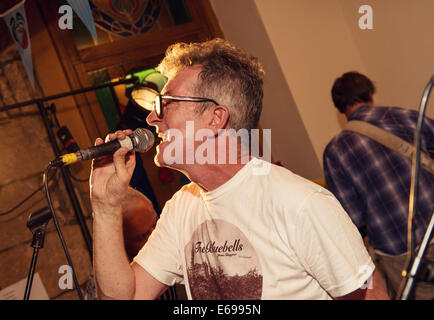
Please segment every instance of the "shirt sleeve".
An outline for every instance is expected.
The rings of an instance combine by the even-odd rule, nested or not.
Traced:
[[[357,229],[339,203],[332,194],[325,189],[321,189],[308,198],[297,212],[296,227],[296,251],[301,263],[307,272],[333,297],[339,297],[350,293],[362,287],[369,279],[375,267],[365,247],[362,239]]]
[[[183,276],[178,243],[179,240],[177,236],[179,233],[176,229],[175,212],[172,212],[170,204],[171,204],[171,200],[166,203],[166,204],[157,223],[155,230],[154,230],[146,243],[133,260],[142,267],[157,280],[169,286],[179,283],[183,280]]]
[[[430,118],[426,117],[424,120],[423,126],[422,129],[422,133],[424,134],[426,143],[427,143],[427,147],[428,151],[433,152],[434,150],[434,121]]]
[[[354,186],[350,175],[346,171],[338,153],[331,149],[326,148],[323,158],[324,173],[326,185],[326,187],[339,201],[351,218],[356,226],[359,228],[365,227],[365,204]]]

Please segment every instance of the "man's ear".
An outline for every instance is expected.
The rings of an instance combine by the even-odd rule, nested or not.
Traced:
[[[219,105],[214,107],[213,108],[210,116],[209,123],[210,129],[214,131],[216,135],[220,129],[225,129],[229,121],[229,109],[225,106]]]

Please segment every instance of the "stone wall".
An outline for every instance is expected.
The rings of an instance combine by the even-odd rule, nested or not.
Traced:
[[[0,112],[0,279],[0,288],[5,288],[27,277],[34,248],[30,246],[33,236],[26,224],[29,214],[47,206],[44,187],[42,188],[42,172],[55,156],[36,105]],[[68,196],[59,169],[50,181],[50,191],[56,213],[80,283],[85,284],[91,272],[91,260]],[[63,290],[59,288],[59,280],[62,275],[58,273],[60,266],[68,264],[58,235],[52,221],[49,222],[44,246],[40,251],[36,269],[48,294],[51,299],[79,299],[75,290]],[[12,44],[0,52],[0,107],[36,98],[41,95],[33,92],[16,47]],[[87,221],[91,232],[90,212],[86,194],[81,193],[80,184],[73,182]],[[13,211],[6,213],[34,191],[37,191],[30,199]]]

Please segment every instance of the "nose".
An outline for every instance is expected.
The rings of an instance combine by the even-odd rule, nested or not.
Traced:
[[[147,116],[146,120],[149,125],[153,126],[157,126],[158,122],[161,122],[161,120],[156,114],[155,110],[154,110]]]

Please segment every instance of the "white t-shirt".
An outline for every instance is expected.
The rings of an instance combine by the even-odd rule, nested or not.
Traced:
[[[364,246],[361,236],[343,208],[330,192],[282,167],[272,165],[268,174],[255,174],[255,169],[265,164],[262,160],[255,158],[248,163],[231,179],[211,192],[205,192],[193,182],[183,187],[166,203],[155,230],[145,245],[134,260],[155,278],[165,284],[184,283],[189,299],[328,299],[345,295],[362,287],[373,272],[374,265]]]

